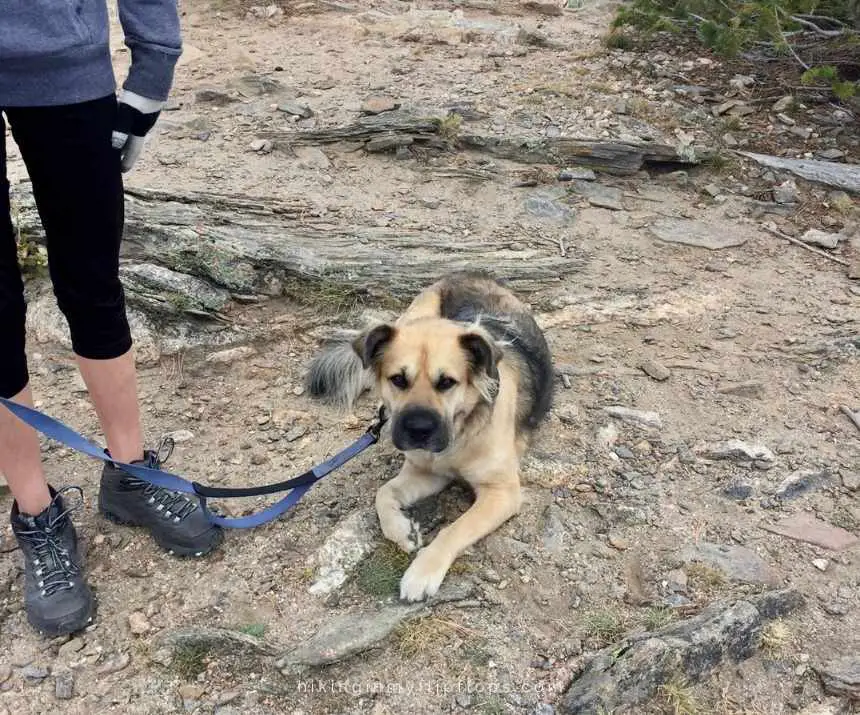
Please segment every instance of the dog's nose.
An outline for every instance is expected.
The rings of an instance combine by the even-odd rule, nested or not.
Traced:
[[[447,430],[440,414],[426,408],[413,407],[405,409],[395,420],[392,434],[395,447],[401,450],[427,450],[433,452],[441,452],[447,447],[448,439]]]
[[[422,442],[428,439],[436,432],[439,427],[440,423],[438,416],[431,412],[426,410],[418,410],[404,415],[402,419],[404,430],[417,442]]]

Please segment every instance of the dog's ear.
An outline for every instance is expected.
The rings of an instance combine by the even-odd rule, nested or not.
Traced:
[[[468,358],[471,368],[475,373],[484,375],[494,381],[499,380],[498,363],[503,353],[494,342],[476,331],[460,335],[459,341]]]
[[[387,346],[391,341],[395,334],[395,328],[387,324],[383,324],[375,327],[364,333],[353,342],[353,348],[362,360],[363,367],[367,369],[377,364]]]

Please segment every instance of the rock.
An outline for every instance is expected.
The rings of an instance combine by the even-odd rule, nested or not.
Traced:
[[[669,572],[666,577],[667,587],[672,593],[686,593],[688,586],[688,578],[686,573],[680,569],[676,569]]]
[[[739,546],[722,545],[705,542],[700,542],[694,546],[689,547],[682,552],[682,559],[687,563],[702,563],[723,573],[731,580],[743,583],[767,585],[772,587],[778,585],[780,577],[777,571],[769,565],[757,554],[749,549]]]
[[[131,659],[128,653],[121,653],[112,657],[97,667],[96,672],[100,675],[107,675],[119,672],[125,669],[130,664]]]
[[[558,555],[564,552],[566,545],[566,540],[569,535],[567,530],[564,525],[563,517],[561,509],[554,504],[547,507],[544,513],[544,523],[542,537],[544,548],[550,553]]]
[[[784,519],[774,524],[761,524],[762,528],[770,532],[796,540],[817,545],[833,551],[840,551],[850,547],[860,542],[860,538],[841,528],[833,526],[805,512],[800,512]]]
[[[290,115],[305,119],[313,117],[314,113],[308,106],[298,102],[289,100],[279,102],[277,109],[280,111]]]
[[[85,644],[83,638],[73,638],[58,648],[58,658],[65,661],[71,660],[73,656],[81,651]]]
[[[617,445],[612,448],[614,452],[619,458],[628,460],[631,459],[635,459],[636,456],[632,450],[627,447],[623,445]]]
[[[853,472],[843,472],[841,475],[843,486],[850,491],[855,491],[860,490],[860,471]]]
[[[722,489],[722,494],[731,499],[738,501],[743,501],[748,499],[752,496],[753,490],[752,485],[742,482],[735,481],[728,485]]]
[[[798,196],[798,190],[795,182],[793,179],[789,179],[784,182],[773,189],[773,193],[774,201],[779,204],[792,204],[797,202]]]
[[[176,430],[166,434],[165,436],[173,440],[173,442],[177,444],[192,441],[195,437],[194,433],[188,430]]]
[[[469,584],[444,583],[439,593],[426,602],[387,606],[372,613],[352,613],[333,618],[319,629],[310,639],[280,657],[275,664],[285,675],[292,675],[309,667],[319,667],[342,661],[374,647],[389,636],[400,624],[413,617],[431,605],[463,600],[471,596],[474,588]]]
[[[812,563],[815,568],[822,572],[826,571],[829,565],[829,559],[818,558],[820,559],[813,559]]]
[[[139,611],[135,611],[128,616],[129,629],[133,635],[144,635],[150,631],[151,627],[144,613]]]
[[[532,710],[532,715],[556,715],[556,710],[552,704],[546,703],[540,703]]]
[[[843,656],[815,668],[816,672],[821,680],[825,693],[839,697],[845,697],[851,700],[860,701],[860,655],[855,654]]]
[[[755,381],[744,381],[744,382],[722,385],[717,390],[719,394],[735,396],[739,397],[761,399],[765,393],[764,386],[761,382]]]
[[[740,440],[732,439],[703,448],[699,453],[702,457],[712,460],[750,461],[761,462],[775,462],[775,456],[772,451],[763,445],[755,444],[749,444]]]
[[[266,154],[270,153],[273,149],[273,143],[267,139],[255,139],[250,142],[248,146],[251,151]]]
[[[50,672],[46,667],[33,664],[25,666],[21,671],[21,675],[25,681],[32,682],[38,682],[43,680],[49,676]]]
[[[781,123],[787,126],[792,126],[796,125],[795,120],[783,113],[778,113],[777,118]]]
[[[178,649],[197,648],[210,652],[232,655],[239,653],[254,655],[274,656],[281,650],[278,646],[244,633],[223,628],[205,627],[188,627],[161,632],[157,637],[156,650],[163,648],[172,651]]]
[[[120,268],[120,276],[128,294],[129,302],[146,310],[151,313],[164,314],[171,316],[184,313],[196,316],[210,317],[224,309],[230,301],[230,295],[228,291],[216,287],[204,280],[151,263],[136,262],[123,264]]]
[[[572,219],[573,213],[570,208],[559,201],[562,197],[552,192],[540,191],[536,191],[527,196],[523,204],[526,212],[538,218],[560,223],[564,223]]]
[[[722,135],[722,140],[726,147],[731,148],[737,147],[739,144],[738,140],[735,138],[733,134],[727,132]]]
[[[74,694],[74,676],[71,670],[64,670],[55,674],[55,697],[59,700],[71,700]]]
[[[237,101],[226,92],[217,89],[207,88],[202,88],[195,92],[195,102],[200,103],[211,104],[217,106],[225,106]]]
[[[661,218],[654,222],[649,228],[650,233],[659,240],[666,242],[704,248],[710,250],[719,250],[742,245],[748,240],[748,234],[738,225],[727,226],[724,224],[718,227],[711,223],[689,219]]]
[[[301,168],[312,170],[326,170],[331,168],[331,162],[328,157],[321,149],[311,146],[298,146],[293,148],[293,152],[298,160],[298,163]]]
[[[786,95],[781,98],[774,103],[771,108],[773,112],[784,112],[792,107],[794,102],[794,98],[790,95]]]
[[[213,364],[221,364],[225,365],[240,361],[257,353],[256,349],[250,346],[241,346],[212,353],[206,356],[206,362]]]
[[[344,519],[316,552],[315,559],[317,564],[315,580],[308,590],[312,594],[320,596],[329,594],[343,585],[356,567],[374,548],[377,538],[375,514],[371,509],[362,509],[354,512]]]
[[[531,11],[541,15],[552,16],[559,16],[563,15],[563,10],[562,5],[557,2],[542,2],[538,0],[525,0],[521,5],[523,9]]]
[[[735,601],[720,601],[709,606],[696,616],[676,622],[656,631],[629,635],[621,644],[615,643],[598,652],[573,681],[557,704],[560,713],[572,714],[611,712],[616,709],[632,712],[640,711],[634,706],[642,704],[654,696],[662,685],[675,678],[682,677],[692,684],[706,678],[724,662],[741,662],[755,654],[762,629],[767,621],[786,615],[803,605],[803,598],[796,590],[780,590]]]
[[[614,423],[610,423],[598,429],[596,436],[596,443],[605,450],[613,446],[618,437],[618,430]]]
[[[845,157],[845,153],[839,149],[833,148],[816,151],[816,157],[823,160],[830,161],[837,161]]]
[[[228,705],[234,702],[240,698],[242,694],[242,690],[230,690],[220,693],[215,699],[215,703],[216,707],[223,707],[224,705]]]
[[[620,189],[589,181],[582,181],[574,180],[574,184],[577,191],[587,199],[590,205],[600,208],[604,208],[616,211],[620,211],[624,210],[623,200],[623,193]]]
[[[623,422],[655,429],[662,429],[662,421],[660,417],[656,412],[648,411],[642,411],[620,406],[612,406],[604,408],[604,411],[612,417],[619,419]]]
[[[801,240],[806,243],[828,249],[833,249],[837,248],[842,238],[841,234],[835,234],[815,229],[809,229],[801,236]]]
[[[592,169],[586,168],[572,167],[574,168],[566,168],[560,171],[558,175],[558,181],[596,181],[596,174]]]
[[[620,536],[613,533],[610,533],[608,537],[608,542],[610,546],[620,551],[623,551],[628,549],[630,545],[628,540]]]
[[[194,683],[183,683],[179,688],[179,694],[183,701],[198,701],[205,695],[205,689],[201,686]]]
[[[670,370],[661,364],[647,359],[640,362],[638,366],[643,372],[653,379],[659,381],[663,381],[668,380],[671,375]]]
[[[366,115],[377,115],[382,113],[396,110],[400,108],[400,103],[390,96],[384,95],[373,95],[364,100],[361,106],[361,112]]]
[[[12,673],[12,669],[9,664],[3,663],[5,664],[0,664],[0,686],[4,683],[10,678]]]
[[[298,425],[290,429],[286,434],[284,438],[287,442],[291,443],[296,441],[302,437],[308,432],[308,428],[302,425]]]
[[[777,488],[773,496],[781,501],[789,501],[797,497],[823,485],[831,481],[831,476],[828,471],[800,470],[789,475]]]

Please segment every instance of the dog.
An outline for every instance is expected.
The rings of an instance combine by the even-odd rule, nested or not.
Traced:
[[[329,340],[309,365],[306,383],[310,396],[349,409],[366,389],[375,387],[388,416],[393,444],[405,457],[400,473],[377,490],[375,505],[383,535],[407,553],[418,552],[400,581],[400,598],[410,602],[421,601],[436,594],[455,558],[518,513],[521,506],[519,465],[533,435],[551,409],[554,389],[554,372],[550,348],[528,308],[503,284],[484,272],[463,272],[446,275],[418,295],[396,321],[349,332]],[[439,492],[457,477],[470,485],[476,495],[473,505],[424,547],[418,525],[403,512],[419,501]]]

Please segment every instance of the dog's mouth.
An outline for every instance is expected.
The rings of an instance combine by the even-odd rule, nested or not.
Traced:
[[[410,407],[403,410],[393,418],[392,435],[392,440],[396,448],[401,451],[425,451],[437,454],[443,452],[448,448],[450,441],[450,433],[445,421],[440,414],[430,409],[419,407]]]

